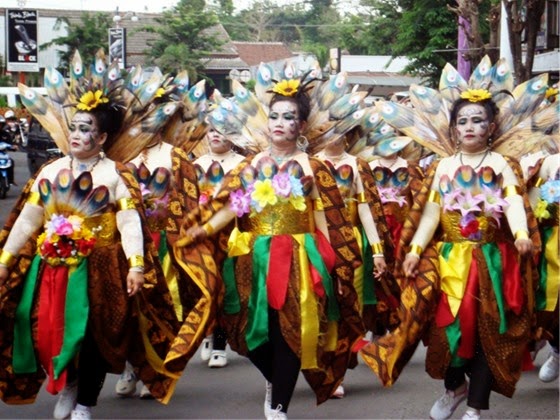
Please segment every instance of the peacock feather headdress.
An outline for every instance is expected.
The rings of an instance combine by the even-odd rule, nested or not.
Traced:
[[[551,104],[544,101],[547,88],[548,74],[542,74],[515,87],[512,74],[505,60],[501,59],[493,67],[487,55],[478,65],[467,82],[449,62],[443,69],[438,90],[413,84],[409,90],[412,107],[408,107],[398,103],[381,101],[376,105],[378,111],[386,122],[413,139],[420,145],[442,157],[449,156],[455,153],[456,146],[450,134],[450,111],[453,103],[462,96],[467,100],[476,101],[489,99],[489,94],[499,108],[499,112],[496,116],[497,129],[493,136],[492,149],[497,152],[517,158],[542,149],[558,150],[559,145],[558,126],[558,104]]]

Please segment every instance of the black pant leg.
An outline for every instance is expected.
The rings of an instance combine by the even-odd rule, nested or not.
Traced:
[[[88,328],[85,335],[80,352],[78,366],[78,390],[77,403],[88,407],[95,406],[104,382],[108,368],[108,364],[100,353],[91,333]]]

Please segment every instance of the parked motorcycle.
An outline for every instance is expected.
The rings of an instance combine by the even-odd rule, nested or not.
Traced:
[[[0,198],[2,199],[6,198],[7,193],[10,188],[10,184],[8,174],[9,169],[13,166],[13,162],[10,156],[7,151],[12,151],[17,149],[8,143],[4,142],[0,142]]]

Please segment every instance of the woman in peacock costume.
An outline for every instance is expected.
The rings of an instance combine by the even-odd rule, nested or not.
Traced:
[[[169,251],[177,238],[183,215],[197,208],[200,195],[197,183],[197,172],[187,155],[202,141],[204,131],[200,129],[206,112],[206,101],[204,80],[190,87],[187,71],[180,72],[174,77],[168,77],[155,70],[147,82],[155,93],[152,101],[146,104],[148,115],[162,122],[158,131],[139,153],[126,164],[133,170],[139,183],[148,224],[172,299],[178,321],[185,322],[172,347],[179,346],[183,355],[176,362],[175,371],[182,370],[199,345],[207,330],[212,326],[216,310],[217,293],[220,283],[216,267],[200,264],[212,251],[200,247],[188,256],[192,264],[186,264],[186,268],[178,265]],[[128,362],[116,385],[117,394],[123,396],[135,395],[138,376]],[[149,391],[145,385],[140,389],[140,398],[150,398]],[[133,70],[134,77],[141,79],[143,74],[140,66]],[[194,276],[192,270],[197,270],[203,268],[199,275]]]
[[[369,165],[372,170],[381,201],[386,222],[390,231],[394,246],[395,255],[398,255],[401,232],[409,210],[412,205],[415,192],[420,190],[423,179],[423,170],[417,162],[419,157],[414,155],[416,151],[410,137],[404,136],[397,136],[394,129],[380,118],[380,123],[371,136],[373,145],[372,150],[369,154]],[[401,283],[400,288],[405,287]]]
[[[20,85],[23,103],[48,131],[66,156],[46,164],[26,185],[0,236],[0,317],[3,325],[0,335],[0,396],[7,404],[33,403],[44,379],[48,376],[47,391],[60,396],[54,412],[54,418],[91,418],[90,408],[95,405],[107,372],[121,373],[127,359],[138,369],[139,375],[155,397],[166,403],[170,397],[181,372],[167,372],[163,367],[163,360],[179,327],[165,282],[161,274],[142,208],[140,188],[125,166],[112,159],[126,160],[128,153],[136,154],[158,129],[158,122],[141,112],[140,102],[150,100],[152,89],[140,84],[134,90],[129,80],[120,80],[118,63],[106,68],[103,53],[99,52],[90,72],[86,72],[77,52],[72,60],[70,87],[56,70],[49,68],[45,74],[45,82],[51,101],[47,101],[25,86]]]
[[[510,94],[513,87],[512,76],[503,60],[492,66],[486,57],[476,68],[468,83],[448,64],[443,71],[439,91],[419,86],[410,87],[413,109],[390,103],[380,105],[382,116],[388,123],[442,157],[429,168],[422,189],[418,192],[402,233],[399,260],[409,283],[401,294],[400,325],[396,330],[362,349],[362,356],[386,386],[390,386],[398,377],[422,338],[428,341],[426,369],[432,378],[445,379],[446,394],[433,405],[430,416],[435,419],[449,418],[462,401],[468,398],[465,418],[479,418],[481,409],[488,409],[491,389],[511,398],[521,373],[522,361],[531,333],[536,273],[531,254],[540,244],[536,222],[528,202],[520,167],[516,161],[504,154],[510,153],[518,157],[552,141],[546,131],[558,110],[539,109],[546,87],[546,76],[540,76],[519,86]],[[471,373],[470,387],[465,380],[465,371]],[[523,141],[531,135],[532,142]]]
[[[316,157],[325,162],[330,169],[335,179],[348,211],[355,238],[360,248],[362,265],[355,270],[354,277],[354,284],[358,297],[360,311],[367,330],[377,334],[381,321],[381,316],[388,312],[390,307],[396,308],[399,299],[398,292],[398,287],[391,287],[390,283],[394,280],[392,276],[387,276],[389,272],[386,260],[392,261],[393,245],[383,214],[381,203],[372,173],[367,162],[346,152],[349,147],[347,136],[342,136],[328,142]],[[336,398],[344,398],[345,392],[341,384],[332,396]],[[358,345],[355,350],[360,350]]]
[[[197,172],[198,184],[200,191],[200,204],[204,204],[218,194],[225,175],[239,164],[245,157],[234,150],[234,143],[228,139],[241,134],[241,128],[239,124],[235,125],[228,124],[223,114],[224,106],[230,101],[221,98],[222,107],[216,107],[206,118],[208,129],[205,139],[209,151],[196,159],[194,163]],[[220,324],[221,320],[219,318],[212,334],[203,340],[201,348],[201,359],[208,362],[208,366],[214,368],[225,367],[228,363],[226,350],[227,336],[225,329]],[[226,228],[219,233],[220,256],[216,256],[218,266],[222,266],[223,258],[227,253],[227,242],[231,229]],[[219,92],[215,90],[214,95],[218,96]]]
[[[209,203],[216,212],[203,226],[185,225],[185,247],[196,246],[197,241],[211,236],[235,219],[235,227],[230,236],[228,254],[223,270],[225,287],[224,320],[230,346],[235,351],[249,358],[267,380],[264,409],[266,418],[285,418],[300,369],[316,394],[318,403],[326,401],[341,382],[349,362],[352,348],[363,334],[363,327],[352,282],[354,269],[360,264],[359,253],[337,185],[329,170],[321,161],[311,157],[304,151],[308,145],[313,153],[316,137],[306,138],[316,126],[309,123],[314,119],[313,111],[322,112],[317,103],[319,97],[326,105],[332,91],[319,82],[306,79],[307,73],[300,79],[289,64],[284,69],[282,82],[273,83],[273,72],[265,66],[260,67],[255,96],[239,84],[234,83],[235,102],[225,117],[242,121],[244,129],[251,132],[243,138],[253,140],[252,147],[257,153],[242,162],[225,177],[218,195]],[[306,87],[315,91],[326,89],[310,102]]]
[[[549,356],[539,371],[539,378],[544,382],[552,382],[558,378],[559,366],[559,309],[558,305],[560,282],[560,274],[559,237],[558,233],[559,223],[560,188],[560,154],[556,153],[540,159],[531,170],[527,185],[532,206],[539,225],[542,243],[539,265],[539,272],[540,276],[536,290],[535,300],[537,315],[538,338],[544,337],[548,339],[551,349]]]

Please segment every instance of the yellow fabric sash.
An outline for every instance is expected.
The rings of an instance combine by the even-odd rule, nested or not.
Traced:
[[[358,298],[359,310],[361,316],[363,311],[364,279],[364,264],[362,264],[354,270],[354,278],[353,282]],[[359,247],[360,251],[360,255],[362,255],[363,246],[362,237],[361,233],[358,227],[354,226],[353,228],[353,232]]]
[[[441,280],[441,289],[447,295],[450,308],[454,317],[456,317],[462,301],[465,290],[472,259],[472,243],[466,242],[454,243],[447,260],[441,255],[441,248],[444,244],[440,242],[437,247],[439,255],[440,272]]]
[[[175,312],[178,320],[183,322],[183,307],[180,300],[180,296],[179,289],[177,273],[176,269],[174,267],[170,257],[169,252],[167,252],[164,257],[161,263],[162,270],[172,299]]]

